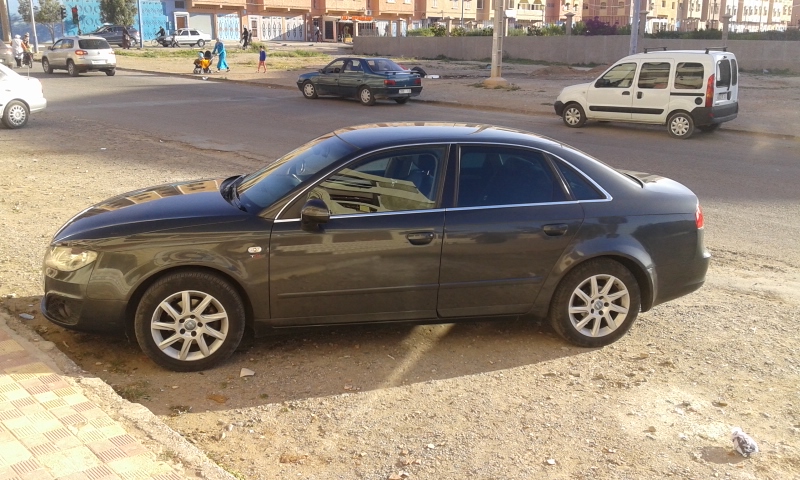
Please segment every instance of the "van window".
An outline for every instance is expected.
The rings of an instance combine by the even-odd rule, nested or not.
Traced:
[[[729,61],[731,62],[731,66],[732,80],[731,84],[735,86],[736,85],[738,84],[738,67],[737,62],[734,58]]]
[[[730,87],[731,83],[731,67],[730,63],[728,59],[724,59],[717,62],[716,87]]]
[[[625,64],[616,65],[594,83],[596,88],[629,88],[632,84],[636,68],[636,63],[623,63]]]
[[[674,86],[675,89],[703,89],[704,70],[702,63],[686,62],[677,63]]]
[[[641,89],[666,89],[668,84],[671,64],[667,62],[649,63],[643,63],[641,69],[637,86]]]

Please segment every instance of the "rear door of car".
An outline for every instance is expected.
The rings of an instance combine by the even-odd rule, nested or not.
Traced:
[[[358,159],[318,182],[299,196],[274,223],[270,244],[270,315],[276,325],[295,325],[429,319],[436,318],[437,295],[444,220],[444,212],[439,205],[441,183],[448,145],[426,144],[388,149]],[[316,229],[303,230],[299,216],[300,209],[310,198],[324,201],[331,213],[330,220]]]
[[[649,123],[665,123],[669,108],[671,95],[670,81],[673,77],[674,61],[668,58],[650,58],[640,63],[634,86],[631,113],[631,120]]]
[[[342,72],[339,75],[339,80],[338,91],[340,95],[354,97],[356,94],[358,87],[364,83],[365,72],[360,59],[351,59],[345,62]]]
[[[715,56],[715,86],[713,106],[722,106],[732,104],[738,102],[738,65],[736,59],[730,54],[719,54]]]
[[[459,150],[453,206],[446,209],[437,313],[442,317],[520,314],[529,311],[542,285],[583,221],[583,208],[576,202],[568,199],[563,183],[545,155],[538,150],[507,146],[462,145]]]

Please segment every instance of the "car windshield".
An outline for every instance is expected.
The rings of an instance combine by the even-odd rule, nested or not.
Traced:
[[[357,148],[331,133],[311,141],[287,154],[261,170],[249,175],[242,180],[237,190],[243,207],[248,211],[257,211],[265,208],[284,196],[301,183],[328,166],[357,150]]]
[[[111,48],[107,41],[103,39],[80,39],[78,43],[79,43],[79,48],[87,50],[92,50],[109,49]]]
[[[380,59],[367,59],[366,61],[372,71],[376,72],[397,71],[405,71],[403,68],[394,62],[388,59]]]

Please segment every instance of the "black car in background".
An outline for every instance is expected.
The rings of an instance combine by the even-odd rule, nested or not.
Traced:
[[[455,322],[466,319],[525,315],[547,317],[559,335],[578,346],[601,347],[620,339],[631,327],[639,312],[696,290],[704,283],[710,255],[704,246],[703,216],[696,196],[681,184],[657,175],[619,171],[564,144],[526,132],[488,125],[414,122],[347,127],[313,140],[258,171],[247,175],[162,185],[114,197],[80,212],[55,234],[44,260],[45,293],[41,307],[46,317],[61,326],[88,331],[133,332],[143,351],[161,367],[187,372],[211,367],[231,355],[247,328],[261,335],[275,328],[373,322]]]
[[[122,46],[123,42],[123,29],[127,28],[130,36],[132,45],[138,45],[140,41],[140,36],[138,30],[131,26],[125,27],[121,25],[103,25],[95,31],[87,34],[88,35],[97,36],[105,38],[108,43],[112,45]]]

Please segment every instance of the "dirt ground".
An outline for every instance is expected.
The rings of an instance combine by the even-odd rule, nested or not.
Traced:
[[[45,321],[37,309],[41,293],[41,258],[52,233],[80,208],[130,189],[172,181],[215,176],[255,169],[257,160],[108,128],[75,128],[87,134],[58,135],[58,123],[41,122],[35,130],[0,131],[0,230],[0,306],[73,359],[88,374],[100,377],[126,399],[143,404],[238,478],[379,479],[562,479],[718,478],[783,480],[800,478],[800,364],[797,325],[800,318],[800,249],[783,258],[710,244],[714,257],[706,285],[700,291],[642,314],[629,334],[611,347],[595,350],[569,347],[545,325],[524,318],[508,322],[471,322],[454,325],[342,327],[297,331],[257,341],[217,369],[184,375],[160,370],[126,339],[68,332]],[[758,441],[761,453],[747,459],[733,452],[729,437],[732,426],[739,426]],[[138,151],[144,162],[131,166],[117,152]],[[113,182],[95,182],[91,190],[81,188],[89,178],[114,178]],[[256,375],[240,377],[241,368],[252,369]],[[87,153],[87,143],[105,148]]]

